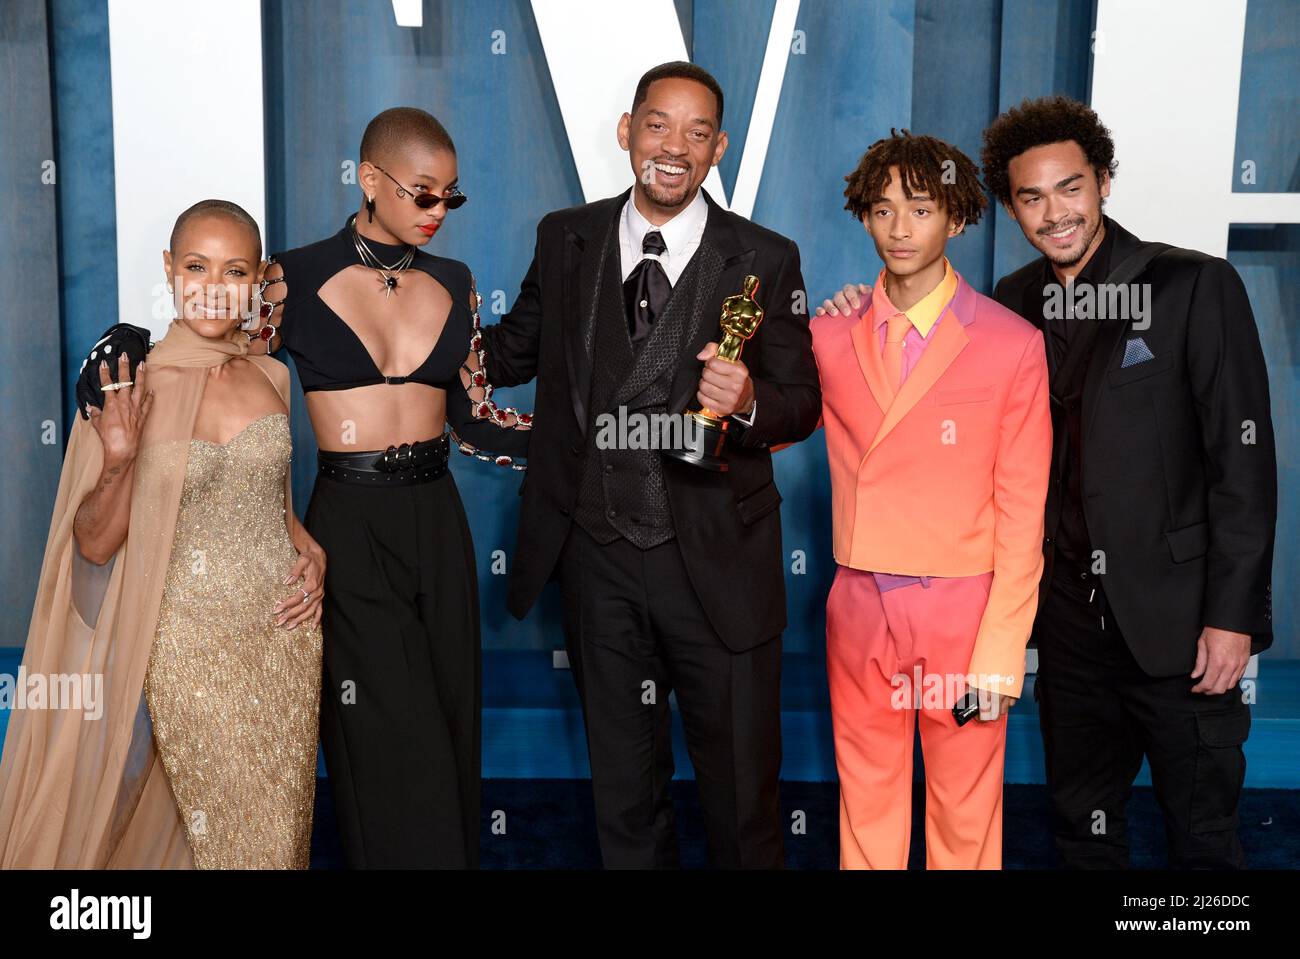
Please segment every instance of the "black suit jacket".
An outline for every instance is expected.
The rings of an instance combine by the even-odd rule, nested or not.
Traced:
[[[1138,664],[1151,676],[1189,674],[1195,660],[1197,639],[1205,625],[1250,634],[1254,653],[1271,645],[1271,572],[1276,516],[1276,464],[1266,367],[1248,297],[1238,274],[1225,259],[1173,247],[1154,260],[1133,282],[1150,285],[1149,329],[1137,329],[1125,318],[1102,321],[1085,376],[1081,411],[1083,508],[1092,548],[1105,552],[1105,596]],[[1000,280],[994,298],[1044,329],[1043,285],[1053,278],[1045,257]],[[1039,599],[1045,598],[1052,565],[1052,539],[1060,517],[1059,484],[1053,479],[1047,503],[1044,580]],[[1116,233],[1110,266],[1114,272],[1129,255],[1147,246],[1112,220],[1106,222]],[[1141,337],[1154,357],[1121,369],[1126,341]]]
[[[757,408],[752,428],[731,420],[727,450],[731,471],[720,474],[665,458],[665,481],[681,552],[696,592],[714,628],[729,647],[740,652],[772,638],[785,629],[786,615],[779,507],[781,497],[774,482],[769,445],[802,440],[816,428],[821,408],[819,382],[812,349],[798,249],[794,242],[719,207],[707,194],[708,214],[702,243],[711,244],[724,261],[714,291],[704,299],[712,309],[698,324],[696,336],[684,346],[673,381],[668,413],[698,407],[695,396],[702,365],[695,357],[708,341],[718,341],[722,299],[742,291],[746,274],[760,277],[756,298],[765,311],[764,320],[742,355],[754,383]],[[530,610],[553,571],[570,528],[585,450],[599,261],[608,228],[614,228],[630,190],[619,196],[548,214],[539,222],[534,257],[512,308],[497,325],[483,329],[489,381],[501,387],[537,380],[535,415],[509,591],[509,610],[520,619]]]

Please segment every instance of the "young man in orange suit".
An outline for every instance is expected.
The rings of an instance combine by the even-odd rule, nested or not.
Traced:
[[[819,315],[812,323],[831,472],[836,576],[827,602],[827,660],[840,791],[841,868],[906,868],[910,838],[913,738],[918,723],[925,763],[927,868],[998,868],[1002,861],[1002,789],[1007,710],[1021,694],[1026,646],[1036,609],[1051,442],[1044,337],[1029,322],[972,289],[944,257],[946,243],[978,220],[987,202],[971,159],[943,141],[902,131],[873,144],[847,179],[846,208],[868,231],[885,266],[869,297],[851,315]],[[979,703],[978,718],[960,725],[954,712],[973,699]]]

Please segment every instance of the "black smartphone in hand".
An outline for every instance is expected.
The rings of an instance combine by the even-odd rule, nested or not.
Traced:
[[[951,710],[958,727],[963,726],[978,715],[980,708],[978,691],[970,688]]]

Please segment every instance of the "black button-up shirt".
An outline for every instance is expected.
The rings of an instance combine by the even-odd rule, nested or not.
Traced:
[[[1060,484],[1060,519],[1053,544],[1059,557],[1072,567],[1090,566],[1092,549],[1084,515],[1081,470],[1082,427],[1081,422],[1083,384],[1089,364],[1087,360],[1079,365],[1073,383],[1061,383],[1059,378],[1069,350],[1083,324],[1100,322],[1094,318],[1071,316],[1068,308],[1064,319],[1047,319],[1046,308],[1052,285],[1060,283],[1049,263],[1045,263],[1045,273],[1043,290],[1045,326],[1047,330],[1052,392],[1063,399],[1063,410],[1054,412],[1054,428],[1065,447],[1053,460],[1055,473],[1051,481]],[[1066,287],[1065,297],[1068,302],[1077,302],[1082,285],[1103,283],[1110,272],[1115,233],[1106,217],[1104,238],[1098,248],[1075,278],[1072,288]],[[1093,299],[1094,304],[1101,301],[1101,296]]]

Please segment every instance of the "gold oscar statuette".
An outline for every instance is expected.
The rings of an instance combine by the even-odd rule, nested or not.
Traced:
[[[686,414],[690,421],[685,430],[683,449],[665,450],[665,454],[692,465],[720,472],[726,472],[729,466],[723,454],[729,420],[706,407]],[[720,341],[717,357],[728,362],[738,362],[745,343],[755,334],[764,317],[764,311],[753,297],[760,283],[758,276],[747,275],[743,283],[743,292],[726,297],[722,304],[720,327],[723,335]]]

